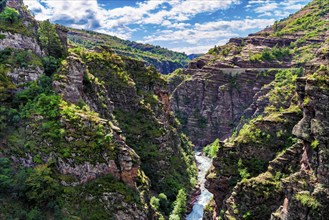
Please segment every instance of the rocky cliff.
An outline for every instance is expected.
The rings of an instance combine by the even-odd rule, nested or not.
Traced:
[[[187,69],[175,73],[168,79],[172,90],[171,105],[184,130],[195,144],[203,146],[218,138],[227,140],[221,143],[212,167],[207,176],[206,186],[214,195],[215,203],[209,206],[204,219],[208,219],[214,216],[225,219],[325,219],[328,205],[328,173],[325,167],[327,142],[327,114],[326,109],[328,85],[328,30],[327,32],[329,5],[324,1],[313,1],[300,11],[262,31],[244,38],[232,39],[225,46],[212,48],[207,54],[192,61]]]
[[[171,205],[179,193],[189,192],[196,183],[196,168],[192,146],[187,137],[182,134],[179,126],[169,108],[169,92],[165,80],[152,66],[147,67],[144,62],[117,55],[108,48],[96,48],[92,50],[67,44],[67,29],[47,22],[36,22],[23,5],[21,1],[7,0],[7,7],[16,8],[19,15],[12,25],[8,25],[11,21],[1,20],[0,63],[0,187],[1,200],[0,211],[0,218],[44,219],[84,218],[88,215],[90,219],[151,219],[169,216],[172,209]],[[151,195],[158,196],[160,193],[167,203],[166,210],[157,209],[150,204]],[[28,29],[32,24],[34,29]]]
[[[184,130],[191,138],[195,144],[204,145],[217,138],[225,139],[230,135],[238,123],[241,116],[250,116],[257,112],[256,106],[250,106],[260,93],[261,88],[273,80],[274,73],[268,70],[274,69],[276,70],[300,67],[313,60],[325,41],[327,34],[325,26],[329,23],[326,18],[327,9],[326,3],[322,2],[320,7],[316,1],[305,9],[274,25],[256,34],[251,34],[245,38],[232,38],[226,46],[211,48],[207,54],[192,61],[187,68],[180,74],[175,74],[170,82],[173,92],[171,99],[171,107],[183,126]],[[306,24],[302,28],[297,24],[305,20]],[[187,77],[187,80],[176,80],[182,76]]]

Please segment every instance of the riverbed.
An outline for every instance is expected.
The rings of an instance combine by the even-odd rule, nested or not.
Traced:
[[[192,212],[186,217],[186,220],[202,220],[205,206],[209,203],[213,196],[205,187],[206,175],[207,172],[210,168],[212,163],[212,159],[209,158],[202,153],[202,150],[198,150],[195,152],[196,162],[197,160],[198,174],[198,182],[200,186],[200,190],[201,194],[196,198],[196,202],[194,203]]]

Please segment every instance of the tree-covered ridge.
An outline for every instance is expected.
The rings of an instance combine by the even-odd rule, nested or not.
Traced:
[[[153,65],[162,73],[168,74],[178,68],[184,67],[188,64],[189,60],[188,56],[184,53],[175,52],[158,46],[154,46],[149,44],[143,44],[126,40],[121,39],[117,37],[103,34],[91,31],[72,29],[71,28],[68,34],[69,41],[73,43],[85,48],[90,49],[100,46],[111,50],[118,54],[123,55],[134,58],[144,61],[149,64]]]

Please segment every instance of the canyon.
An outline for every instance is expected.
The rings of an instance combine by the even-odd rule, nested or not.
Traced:
[[[150,45],[145,45],[94,32],[74,29],[35,20],[21,0],[0,1],[1,10],[15,9],[18,14],[14,22],[0,19],[0,215],[0,219],[200,219],[208,220],[215,219],[324,219],[329,215],[328,163],[329,43],[329,5],[327,1],[314,0],[298,12],[261,31],[242,38],[232,38],[226,45],[212,47],[207,54],[194,56],[190,63],[186,55]],[[152,55],[144,51],[152,51]]]

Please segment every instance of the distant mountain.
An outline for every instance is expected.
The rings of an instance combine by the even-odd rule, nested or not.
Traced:
[[[204,54],[192,54],[188,55],[188,57],[191,61],[192,60],[199,57],[203,55]]]
[[[186,67],[190,59],[185,53],[181,53],[172,51],[161,47],[148,44],[144,44],[126,40],[121,39],[117,37],[99,33],[92,31],[72,29],[70,27],[68,34],[68,38],[71,42],[83,47],[90,49],[98,46],[111,48],[110,49],[118,54],[144,61],[148,64],[155,66],[156,69],[163,74],[168,74],[179,68]]]

